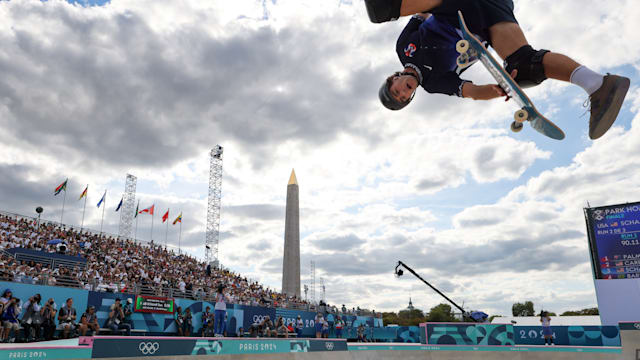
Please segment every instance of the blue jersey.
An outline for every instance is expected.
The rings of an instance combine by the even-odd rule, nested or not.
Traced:
[[[405,27],[399,37],[396,46],[396,51],[401,62],[405,68],[409,67],[417,71],[422,88],[430,93],[440,93],[450,95],[462,96],[462,87],[467,80],[460,79],[460,74],[469,67],[461,68],[456,64],[456,59],[459,55],[455,49],[457,41],[462,39],[460,30],[437,16],[431,16],[426,20],[418,16],[413,16]]]

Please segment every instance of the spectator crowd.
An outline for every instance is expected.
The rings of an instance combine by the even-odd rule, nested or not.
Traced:
[[[194,334],[193,317],[188,308],[183,312],[179,306],[174,314],[178,335],[187,336],[225,335],[226,314],[220,304],[229,303],[256,306],[308,309],[310,304],[296,297],[291,297],[268,288],[228,270],[213,268],[191,256],[173,251],[153,243],[146,243],[78,230],[54,223],[38,223],[36,219],[12,215],[0,214],[0,280],[31,284],[78,287],[89,290],[119,293],[131,293],[212,301],[216,303],[216,309],[208,308],[202,312],[202,327]],[[71,298],[59,307],[50,297],[45,303],[40,294],[35,294],[27,300],[22,301],[12,296],[11,290],[7,288],[0,299],[0,340],[4,342],[17,338],[21,329],[24,334],[23,341],[51,340],[58,329],[61,337],[98,333],[101,325],[115,333],[130,334],[132,328],[131,315],[131,298],[124,305],[119,298],[111,307],[106,324],[98,324],[95,308],[89,307],[79,318]],[[18,248],[66,255],[86,260],[86,266],[53,266],[47,262],[33,261],[19,261],[6,250]],[[280,336],[299,335],[302,329],[301,321],[287,324],[280,318],[274,322],[267,317],[261,323],[253,325],[249,333],[261,336]],[[326,336],[328,322],[316,319],[318,337]],[[342,313],[348,313],[343,304]]]

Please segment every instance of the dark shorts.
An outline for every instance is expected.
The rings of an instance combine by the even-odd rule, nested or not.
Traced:
[[[512,0],[447,0],[441,5],[431,11],[432,14],[448,22],[459,29],[459,22],[457,16],[457,11],[461,10],[463,14],[465,21],[471,32],[482,36],[486,40],[490,42],[488,29],[493,25],[500,22],[510,22],[517,23],[514,13],[514,5]]]

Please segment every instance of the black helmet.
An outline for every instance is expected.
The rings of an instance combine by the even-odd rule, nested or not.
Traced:
[[[392,83],[394,77],[404,75],[408,75],[412,76],[420,83],[418,77],[414,74],[410,72],[395,72],[392,76],[388,77],[382,85],[379,90],[379,98],[383,105],[387,108],[391,110],[399,110],[403,108],[410,103],[415,93],[407,100],[403,102],[396,100],[392,95],[390,91],[390,87]]]

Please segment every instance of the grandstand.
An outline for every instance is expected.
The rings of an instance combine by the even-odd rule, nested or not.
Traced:
[[[168,249],[151,242],[119,238],[115,235],[101,233],[54,222],[40,222],[38,227],[38,219],[32,217],[0,211],[0,281],[24,284],[75,288],[90,291],[118,294],[141,295],[196,300],[214,303],[215,291],[219,285],[227,286],[230,303],[237,305],[338,313],[340,309],[308,302],[293,296],[287,296],[226,269],[207,268],[205,263],[184,253],[178,254],[172,249]],[[365,310],[353,310],[350,315],[368,315],[376,313]],[[85,309],[80,308],[77,312],[82,313]]]

